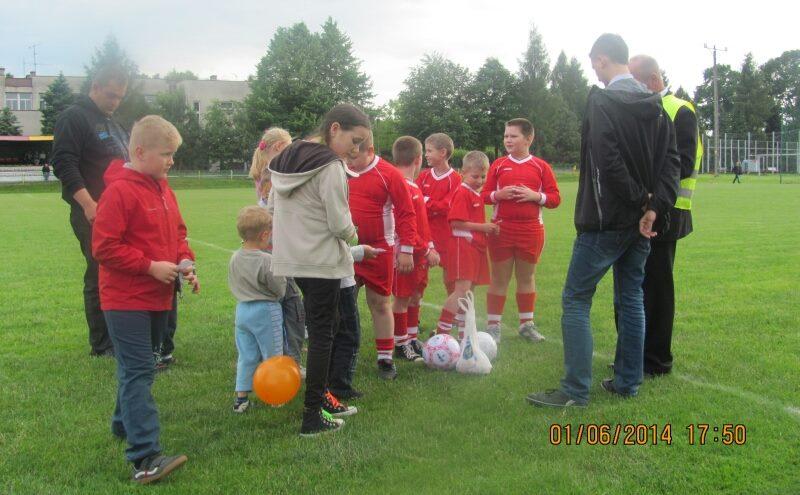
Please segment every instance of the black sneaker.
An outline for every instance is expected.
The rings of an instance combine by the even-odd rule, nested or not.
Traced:
[[[186,455],[166,456],[157,453],[142,460],[137,468],[134,464],[132,477],[132,481],[142,484],[148,484],[160,480],[176,469],[182,466],[187,460]]]
[[[323,410],[311,410],[305,409],[303,416],[303,420],[300,433],[300,437],[314,437],[324,433],[335,432],[342,428],[344,424],[344,420],[338,418],[334,418],[328,413]]]
[[[330,391],[326,391],[323,397],[323,402],[322,409],[327,412],[333,417],[346,417],[357,413],[358,411],[355,406],[349,406],[340,402]]]
[[[162,357],[160,353],[154,353],[154,363],[155,371],[158,372],[162,372],[168,369],[169,366],[168,363],[164,362]]]
[[[233,407],[233,412],[241,414],[245,412],[249,408],[250,404],[248,397],[237,397],[234,402]]]
[[[395,346],[394,351],[394,356],[401,359],[412,362],[419,362],[423,361],[422,355],[418,354],[410,343]]]
[[[397,375],[397,371],[395,366],[393,360],[389,359],[379,359],[377,363],[379,377],[384,380],[392,380],[396,379]]]
[[[619,392],[614,385],[612,377],[607,379],[603,379],[601,383],[601,387],[605,390],[611,393],[619,396],[625,398],[630,398],[636,396],[633,394],[627,394]]]
[[[161,361],[167,365],[168,366],[170,366],[176,363],[176,360],[172,354],[168,354],[163,354],[161,357]]]
[[[423,355],[423,350],[424,346],[422,342],[418,339],[413,339],[409,342],[415,352],[421,356]]]

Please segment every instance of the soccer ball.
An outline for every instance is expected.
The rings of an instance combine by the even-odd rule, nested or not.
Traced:
[[[481,349],[487,356],[492,363],[497,356],[498,350],[497,345],[493,338],[486,332],[480,331],[477,332],[479,345]]]
[[[460,356],[461,349],[457,340],[448,334],[437,334],[429,339],[426,343],[423,349],[423,357],[427,366],[434,369],[445,370],[453,369]]]

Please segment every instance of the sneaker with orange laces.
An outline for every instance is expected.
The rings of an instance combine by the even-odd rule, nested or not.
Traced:
[[[357,408],[354,406],[349,406],[341,402],[327,389],[323,397],[323,402],[322,406],[323,410],[327,412],[334,417],[346,417],[357,413]]]

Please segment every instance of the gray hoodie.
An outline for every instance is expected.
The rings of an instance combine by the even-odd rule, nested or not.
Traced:
[[[348,243],[356,238],[356,230],[352,222],[348,202],[347,170],[344,162],[327,147],[321,144],[297,141],[273,159],[269,166],[272,184],[267,206],[273,217],[273,255],[272,266],[273,274],[283,276],[330,279],[340,279],[354,275],[353,260]]]

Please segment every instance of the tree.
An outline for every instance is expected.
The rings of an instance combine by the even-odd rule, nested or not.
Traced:
[[[203,136],[203,144],[210,162],[219,162],[221,168],[237,168],[248,158],[248,154],[252,152],[247,135],[236,125],[235,112],[222,107],[219,101],[215,101],[210,107],[205,115],[205,122]]]
[[[183,143],[174,157],[176,169],[195,168],[208,162],[203,144],[203,134],[198,117],[193,110],[189,107],[185,93],[182,87],[157,95],[155,112],[163,117],[174,125],[182,136]]]
[[[734,103],[731,118],[731,131],[738,134],[753,133],[757,139],[764,136],[767,120],[775,111],[775,102],[770,96],[766,81],[762,73],[756,66],[752,54],[748,53],[743,62],[734,91]]]
[[[718,87],[720,118],[720,133],[731,132],[731,126],[730,119],[733,108],[734,96],[739,74],[728,65],[717,65],[718,79]],[[695,100],[697,107],[697,115],[700,128],[704,129],[713,130],[714,116],[713,68],[707,68],[704,72],[704,81],[695,89]]]
[[[776,131],[792,129],[796,130],[800,129],[800,50],[791,50],[785,52],[778,57],[771,59],[762,66],[762,71],[769,85],[771,95],[777,105],[775,113],[770,119],[771,123],[769,131]]]
[[[250,134],[257,134],[267,127],[277,125],[285,128],[295,135],[306,134],[315,128],[321,116],[337,103],[348,102],[364,107],[368,106],[372,97],[370,79],[361,70],[361,65],[352,52],[352,42],[329,17],[319,33],[311,33],[304,23],[298,23],[288,28],[281,26],[270,41],[267,52],[258,64],[256,77],[250,82],[251,92],[245,102]]]
[[[165,80],[169,82],[175,83],[188,80],[199,80],[198,76],[191,71],[188,70],[184,71],[176,71],[173,67],[164,77]]]
[[[4,107],[0,113],[0,135],[13,136],[21,136],[22,131],[17,118],[8,107]]]
[[[468,95],[471,111],[469,115],[469,120],[475,144],[480,150],[489,147],[494,148],[495,156],[498,156],[503,139],[502,135],[505,122],[520,115],[518,95],[519,89],[518,81],[511,72],[507,70],[497,58],[488,58],[484,64],[478,71],[468,89]]]
[[[690,102],[693,102],[693,99],[686,91],[681,85],[674,93],[676,97],[683,99]]]
[[[74,101],[75,96],[72,92],[63,73],[59,73],[59,76],[49,85],[47,91],[40,96],[42,101],[41,134],[47,135],[51,135],[56,121],[61,112],[71,105]]]
[[[376,114],[374,119],[373,130],[375,150],[378,154],[391,152],[394,141],[401,136],[397,114],[398,105],[397,100],[390,100],[387,104],[382,106],[376,110]]]
[[[468,121],[469,109],[469,100],[467,90],[471,82],[471,76],[468,69],[453,62],[438,53],[424,56],[420,64],[412,69],[398,98],[397,116],[399,121],[399,129],[402,133],[414,136],[423,141],[431,133],[442,132],[447,133],[454,141],[458,147],[468,147],[472,142],[472,131]]]
[[[567,64],[566,54],[562,51],[559,56],[552,70],[550,78],[551,82],[551,89],[553,93],[558,95],[563,99],[567,106],[580,122],[582,121],[588,97],[589,89],[588,81],[585,77],[579,61],[573,56]]]

